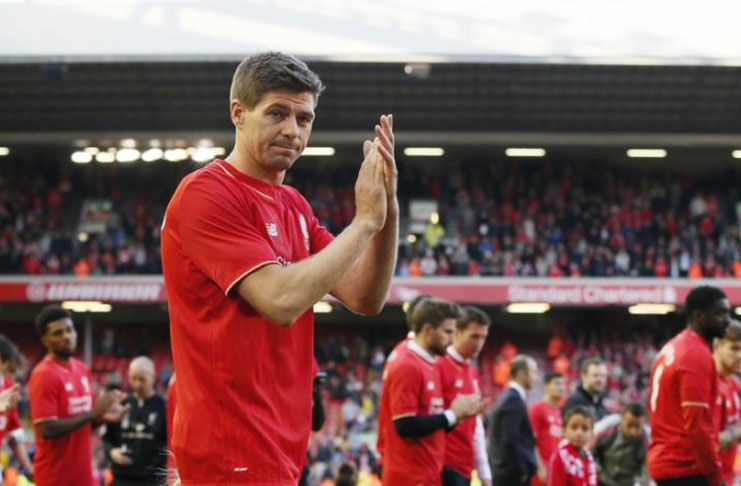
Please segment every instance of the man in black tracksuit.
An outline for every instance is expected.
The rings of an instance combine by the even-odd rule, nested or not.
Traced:
[[[129,369],[130,392],[124,403],[130,409],[121,422],[108,425],[104,438],[106,454],[111,463],[114,479],[111,486],[157,486],[164,484],[167,459],[166,400],[154,392],[155,370],[154,365],[148,357],[138,357],[131,362]]]

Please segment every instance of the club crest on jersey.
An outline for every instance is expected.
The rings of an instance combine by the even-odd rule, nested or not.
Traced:
[[[458,388],[462,388],[463,386],[463,380],[461,379],[457,379],[455,383],[455,387]]]
[[[272,237],[276,237],[278,236],[278,232],[276,223],[266,223],[266,227],[268,235]]]
[[[429,381],[427,385],[427,389],[430,390],[434,390],[435,388],[435,383],[433,381]]]
[[[303,214],[299,214],[299,220],[304,240],[305,247],[307,251],[310,251],[310,241],[307,222]]]

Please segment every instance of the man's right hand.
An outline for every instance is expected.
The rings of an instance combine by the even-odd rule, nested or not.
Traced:
[[[120,406],[125,397],[125,394],[118,390],[109,390],[100,394],[93,408],[93,415],[95,420],[100,421],[110,411],[118,406]]]
[[[114,448],[110,450],[110,457],[111,461],[118,465],[125,466],[132,464],[132,459],[124,452],[123,452],[121,448]]]
[[[456,416],[458,420],[460,420],[477,415],[481,407],[481,397],[477,394],[471,394],[469,395],[458,395],[451,404],[450,408]]]
[[[388,204],[384,176],[384,161],[379,149],[380,140],[376,138],[373,142],[366,141],[364,145],[365,158],[361,166],[355,186],[356,221],[364,223],[375,233],[379,232],[385,224]]]

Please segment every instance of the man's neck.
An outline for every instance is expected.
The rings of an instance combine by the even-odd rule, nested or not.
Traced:
[[[133,394],[136,399],[141,400],[146,400],[153,396],[154,395],[154,391],[153,390],[140,395],[136,393]]]
[[[266,170],[258,163],[250,158],[251,157],[236,145],[232,152],[224,159],[236,169],[246,175],[255,179],[274,185],[281,185],[285,177],[286,171],[277,172],[271,172]]]
[[[425,344],[422,338],[422,336],[415,336],[414,340],[421,348],[430,354],[430,355],[435,356],[435,354],[431,348]]]
[[[51,351],[49,351],[49,355],[52,360],[65,364],[69,363],[70,357],[71,356],[61,356]]]
[[[696,323],[692,322],[690,322],[686,327],[692,330],[702,337],[704,341],[708,344],[708,346],[712,349],[713,345],[712,344],[713,340],[713,336],[707,336],[700,328]]]
[[[459,357],[465,360],[471,359],[471,357],[465,355],[461,348],[454,343],[449,349],[451,349],[457,353],[457,357]]]
[[[546,395],[544,398],[545,403],[546,403],[551,406],[558,406],[559,402],[559,399]]]

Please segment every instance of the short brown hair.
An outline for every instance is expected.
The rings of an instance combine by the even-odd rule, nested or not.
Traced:
[[[230,90],[230,101],[236,99],[242,103],[249,109],[253,109],[267,92],[278,90],[284,90],[298,93],[309,92],[313,94],[315,107],[318,102],[319,97],[325,87],[318,75],[309,69],[308,65],[291,55],[278,52],[266,52],[254,55],[242,61],[237,68],[234,74]]]
[[[482,310],[473,306],[464,306],[462,309],[464,314],[457,320],[457,328],[462,331],[466,329],[471,323],[475,322],[488,327],[491,325],[491,321],[488,315]]]
[[[412,321],[412,317],[414,310],[420,302],[432,298],[432,296],[428,294],[420,294],[415,297],[410,301],[406,311],[406,319],[407,325],[410,331],[414,329]]]
[[[510,378],[515,380],[521,370],[529,371],[529,364],[532,363],[537,364],[535,360],[530,355],[521,354],[514,357],[511,363],[510,368]]]
[[[445,319],[453,319],[458,320],[463,313],[459,305],[449,301],[435,298],[422,299],[414,308],[411,312],[411,319],[412,329],[415,333],[419,333],[425,324],[430,324],[433,328],[437,328]]]
[[[604,360],[599,357],[591,357],[593,358],[588,358],[582,361],[581,366],[581,373],[582,375],[587,373],[590,366],[600,366],[606,364]]]

